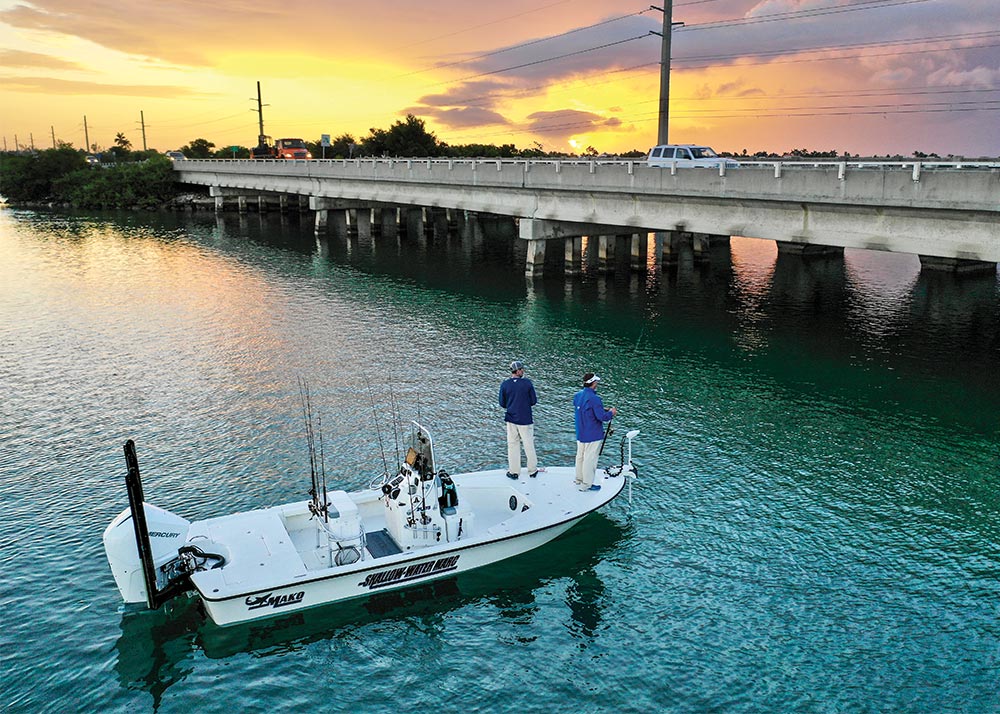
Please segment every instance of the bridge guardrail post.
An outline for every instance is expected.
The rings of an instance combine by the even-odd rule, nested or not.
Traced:
[[[782,177],[782,164],[779,162],[775,162],[774,167],[774,178],[779,179]]]
[[[912,180],[917,183],[920,179],[921,169],[922,165],[921,162],[915,162],[913,166],[912,175]]]
[[[845,180],[846,172],[846,162],[840,162],[838,165],[838,180]]]

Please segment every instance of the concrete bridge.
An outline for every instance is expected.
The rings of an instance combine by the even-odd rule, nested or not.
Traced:
[[[457,159],[358,159],[354,160],[191,160],[174,162],[179,182],[209,186],[220,209],[225,196],[235,195],[243,206],[247,196],[270,194],[309,196],[309,207],[316,211],[316,231],[324,230],[330,210],[386,211],[444,209],[511,216],[518,220],[520,237],[528,241],[527,273],[540,272],[547,242],[563,240],[567,272],[578,271],[582,236],[598,238],[600,260],[607,261],[619,236],[629,236],[633,256],[646,254],[645,237],[652,232],[660,236],[658,249],[667,263],[682,240],[692,241],[696,256],[715,237],[743,236],[776,240],[779,250],[809,254],[841,251],[846,247],[919,254],[923,268],[994,272],[1000,257],[1000,165],[924,164],[795,163],[777,162],[746,164],[737,169],[650,168],[640,161],[581,161]]]

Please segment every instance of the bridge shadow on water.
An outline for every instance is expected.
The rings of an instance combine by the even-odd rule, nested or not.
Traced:
[[[671,264],[661,265],[651,235],[643,268],[631,269],[628,244],[621,239],[609,268],[602,270],[597,258],[597,241],[585,239],[580,274],[566,275],[562,241],[549,244],[540,276],[525,276],[525,242],[519,240],[513,220],[487,216],[448,227],[438,224],[418,233],[403,226],[390,235],[333,221],[325,235],[315,236],[310,213],[286,215],[226,215],[215,218],[218,240],[298,253],[331,270],[347,269],[405,286],[472,297],[530,313],[548,329],[574,330],[585,324],[599,339],[666,351],[679,346],[702,355],[707,364],[745,363],[749,358],[776,380],[815,383],[817,364],[853,367],[857,390],[867,390],[871,369],[897,371],[923,379],[940,377],[940,364],[975,398],[1000,399],[1000,386],[992,376],[1000,367],[1000,291],[996,275],[959,275],[921,270],[916,256],[857,250],[826,256],[805,256],[779,252],[773,242],[744,238],[713,244],[707,253],[696,257],[688,245]],[[441,309],[428,299],[426,309]]]

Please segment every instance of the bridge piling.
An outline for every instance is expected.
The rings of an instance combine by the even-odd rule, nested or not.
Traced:
[[[648,248],[648,233],[634,233],[629,236],[630,246],[630,269],[633,271],[642,271],[646,269],[646,264]]]
[[[545,248],[546,240],[541,239],[527,240],[526,269],[526,275],[529,277],[537,277],[542,275],[543,271],[545,256]]]
[[[565,239],[564,256],[564,274],[568,276],[579,275],[582,271],[582,236],[572,236]]]

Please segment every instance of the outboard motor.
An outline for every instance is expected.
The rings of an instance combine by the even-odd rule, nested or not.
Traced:
[[[182,547],[187,540],[190,522],[163,509],[145,503],[134,442],[130,439],[123,445],[128,471],[125,478],[130,507],[118,515],[105,530],[103,537],[107,557],[120,592],[126,603],[146,603],[149,608],[155,609],[174,596],[191,588],[188,575],[202,563],[212,558],[217,568],[225,563],[225,556],[206,553],[197,547]]]
[[[131,507],[121,512],[104,531],[103,540],[107,557],[117,585],[125,603],[149,603],[143,564],[139,554]],[[149,503],[143,505],[153,567],[157,574],[157,589],[164,587],[169,579],[170,564],[179,558],[178,550],[186,543],[190,521]]]

